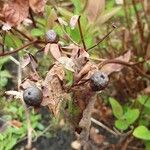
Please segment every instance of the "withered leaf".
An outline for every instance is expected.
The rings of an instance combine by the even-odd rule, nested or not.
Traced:
[[[67,57],[60,57],[58,60],[58,62],[62,64],[64,67],[65,68],[68,70],[72,71],[73,73],[74,71],[74,69],[75,65],[72,59]]]
[[[32,67],[35,71],[38,66],[36,58],[31,54],[29,52],[28,55],[24,58],[22,62],[21,67],[24,68],[28,65],[31,64]]]
[[[114,63],[107,63],[109,64],[106,64],[103,66],[102,67],[100,70],[103,72],[107,73],[108,75],[114,72],[117,72],[121,70],[121,68],[122,70],[124,66],[120,64]],[[123,55],[116,58],[113,60],[118,60],[122,61],[127,62],[130,60],[131,56],[131,51],[126,52],[124,55]]]
[[[96,19],[104,9],[105,7],[105,0],[88,0],[88,2],[86,3],[88,3],[86,8],[87,16],[90,22],[91,21],[92,22],[96,20]]]
[[[77,47],[79,46],[74,46],[73,51],[72,49],[71,59],[72,57],[74,64],[75,62],[76,69],[75,69],[77,72],[81,70],[81,69],[87,61],[88,57],[89,59],[89,55],[84,49]]]
[[[75,15],[71,17],[70,22],[71,29],[74,29],[77,23],[78,23],[79,15]]]
[[[35,13],[39,13],[44,11],[45,5],[47,1],[48,0],[29,0],[29,5],[31,8]]]
[[[5,19],[6,24],[10,25],[11,26],[19,25],[26,17],[27,19],[28,14],[29,4],[28,5],[28,0],[11,0],[13,1],[9,1],[9,2],[4,4],[3,8],[2,13]]]
[[[61,54],[58,44],[51,44],[50,47],[50,51],[53,57],[57,60],[61,57]]]
[[[63,66],[61,64],[57,63],[56,63],[47,74],[43,84],[43,93],[44,97],[42,103],[43,106],[48,106],[52,113],[56,116],[58,116],[59,112],[60,106],[64,98],[63,96],[64,94],[64,90],[63,92],[62,86],[60,81],[64,79],[65,75],[65,73],[63,69]]]

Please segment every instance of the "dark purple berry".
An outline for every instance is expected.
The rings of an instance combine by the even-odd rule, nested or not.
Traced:
[[[96,71],[90,78],[90,85],[93,91],[99,91],[105,88],[107,85],[109,81],[108,75],[103,72],[99,71]]]
[[[46,38],[47,42],[54,43],[55,43],[59,40],[58,39],[56,32],[53,30],[48,30],[46,33]]]
[[[41,90],[35,86],[30,86],[32,87],[28,87],[23,93],[23,98],[26,104],[30,106],[40,106],[40,105],[42,101],[43,94]]]

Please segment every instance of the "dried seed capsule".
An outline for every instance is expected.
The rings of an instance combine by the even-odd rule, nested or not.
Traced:
[[[96,71],[90,78],[90,85],[93,91],[99,91],[105,88],[107,85],[109,81],[108,75],[103,72],[99,71]]]
[[[26,104],[30,106],[40,106],[40,105],[42,101],[43,94],[41,90],[35,86],[30,86],[32,87],[28,87],[23,93],[23,98]]]
[[[53,30],[48,30],[46,33],[46,40],[51,43],[55,43],[59,40],[58,39],[56,32]]]

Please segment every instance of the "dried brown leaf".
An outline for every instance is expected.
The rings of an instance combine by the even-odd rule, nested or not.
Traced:
[[[108,75],[114,72],[117,72],[121,70],[121,68],[122,70],[124,66],[120,64],[114,63],[107,63],[109,64],[105,64],[101,69],[101,71],[107,73]],[[130,62],[129,61],[131,57],[131,51],[128,51],[128,52],[121,56],[114,59],[114,60],[118,60],[126,62]]]
[[[103,10],[104,10],[105,6],[105,0],[88,0],[88,3],[86,9],[87,14],[89,21],[93,22],[93,21],[97,20],[96,19]]]
[[[23,20],[27,18],[28,14],[29,4],[28,5],[28,0],[11,0],[13,1],[9,1],[9,2],[4,4],[3,8],[2,13],[5,19],[5,21],[8,25],[12,26],[19,25]]]
[[[79,125],[82,129],[81,133],[80,134],[80,141],[81,139],[83,146],[87,140],[88,142],[89,137],[91,122],[91,117],[94,107],[94,106],[96,99],[96,95],[94,94],[90,99],[88,104],[83,112],[82,119],[80,120]]]
[[[72,71],[73,73],[74,71],[74,69],[75,65],[72,59],[67,57],[60,57],[58,60],[58,62],[62,64],[64,67],[65,68],[68,70]]]
[[[29,65],[31,60],[29,55],[25,56],[26,57],[22,60],[21,64],[21,68],[24,68],[28,65],[28,63]]]
[[[48,106],[52,113],[56,116],[59,114],[60,106],[63,100],[64,94],[64,90],[63,92],[62,86],[60,81],[64,79],[65,75],[65,73],[63,69],[63,66],[60,64],[55,64],[47,74],[47,75],[44,81],[43,86],[43,93],[44,97],[42,103],[43,106]]]
[[[61,57],[61,54],[58,44],[51,44],[50,47],[50,51],[53,57],[57,60]]]
[[[45,5],[47,1],[48,0],[29,0],[29,5],[31,8],[35,13],[39,13],[44,11]]]
[[[23,127],[22,126],[22,122],[21,122],[17,120],[11,120],[9,123],[13,126],[19,128]]]

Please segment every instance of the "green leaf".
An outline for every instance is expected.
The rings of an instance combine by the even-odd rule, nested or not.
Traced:
[[[5,87],[6,86],[8,82],[8,78],[2,77],[0,77],[0,87]]]
[[[32,37],[33,36],[43,36],[45,34],[43,30],[38,28],[35,28],[31,30]]]
[[[133,134],[135,137],[143,140],[150,140],[150,132],[147,127],[143,126],[139,126],[134,130]]]
[[[10,78],[12,77],[10,73],[8,72],[10,71],[4,70],[0,72],[0,78],[5,78],[3,77]]]
[[[128,127],[128,125],[125,120],[123,120],[119,119],[121,120],[116,120],[115,123],[115,127],[119,129],[120,130],[126,130]]]
[[[120,119],[123,115],[123,110],[121,105],[113,98],[109,98],[109,101],[111,105],[114,116],[118,119]]]
[[[20,39],[14,35],[10,34],[6,34],[5,39],[5,45],[8,47],[16,48],[21,46],[22,45],[22,41]]]
[[[75,7],[76,14],[77,13],[81,12],[82,9],[81,0],[71,0],[73,4]]]
[[[140,95],[137,100],[138,100],[140,104],[144,105],[146,107],[150,108],[150,96],[146,95]]]
[[[150,141],[145,141],[144,143],[146,150],[150,150]]]
[[[127,125],[128,123],[129,125],[135,122],[136,120],[139,116],[139,110],[137,109],[128,109],[127,111],[123,116],[123,118],[127,121]]]

